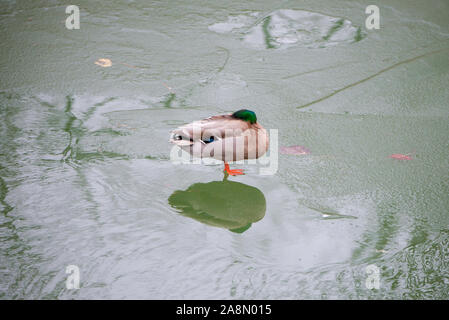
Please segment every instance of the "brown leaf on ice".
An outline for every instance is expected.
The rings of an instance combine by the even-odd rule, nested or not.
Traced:
[[[101,58],[96,61],[95,60],[95,64],[96,64],[102,67],[108,67],[112,66],[112,61],[109,59],[105,58]]]

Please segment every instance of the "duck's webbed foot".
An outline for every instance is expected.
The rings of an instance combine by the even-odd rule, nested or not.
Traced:
[[[228,174],[233,176],[238,175],[244,175],[243,170],[239,169],[235,169],[231,170],[229,166],[229,164],[225,163],[225,165],[224,172]]]

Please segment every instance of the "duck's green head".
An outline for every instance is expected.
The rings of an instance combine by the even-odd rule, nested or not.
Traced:
[[[252,124],[256,123],[257,122],[257,118],[255,113],[252,111],[246,109],[242,109],[237,111],[232,114],[232,117],[246,121],[251,123]]]

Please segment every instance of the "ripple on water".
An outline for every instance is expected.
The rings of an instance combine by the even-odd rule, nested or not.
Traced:
[[[343,43],[350,43],[362,40],[365,36],[360,27],[354,26],[351,21],[343,18],[329,16],[318,13],[301,10],[281,9],[264,16],[259,13],[253,13],[246,15],[230,16],[226,22],[220,22],[209,26],[209,30],[222,34],[231,33],[240,35],[244,42],[261,49],[278,49],[299,46],[310,48],[322,48],[337,45]]]

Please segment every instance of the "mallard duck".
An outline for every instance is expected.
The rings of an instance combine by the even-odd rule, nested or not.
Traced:
[[[232,176],[244,174],[242,169],[230,169],[228,162],[251,159],[256,159],[265,154],[268,149],[269,143],[269,138],[267,132],[257,121],[256,114],[252,111],[243,109],[230,114],[214,116],[179,127],[171,132],[170,142],[178,146],[195,157],[200,158],[213,158],[224,162],[224,172]]]

